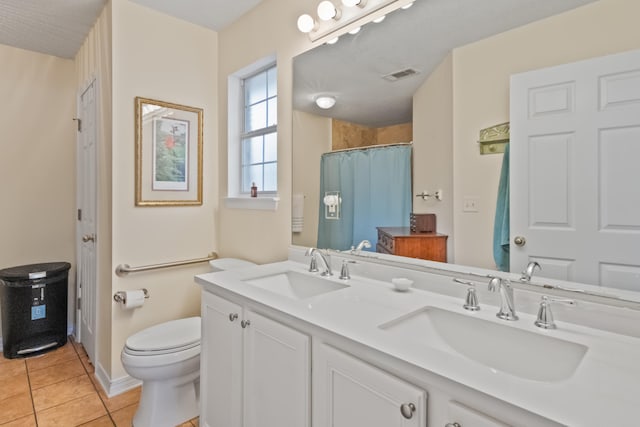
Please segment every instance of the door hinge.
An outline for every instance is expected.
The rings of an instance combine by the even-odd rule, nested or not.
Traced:
[[[78,298],[77,301],[77,310],[80,310],[81,308],[81,298]]]
[[[77,209],[77,220],[80,221],[82,220],[82,209]]]
[[[81,124],[82,122],[80,118],[73,118],[73,120],[77,122],[77,131],[79,132],[83,131],[82,130]]]

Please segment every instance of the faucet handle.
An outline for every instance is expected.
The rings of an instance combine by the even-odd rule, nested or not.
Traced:
[[[545,329],[556,329],[556,326],[551,309],[551,303],[559,303],[572,306],[576,305],[576,301],[569,299],[560,299],[550,298],[545,295],[541,296],[541,300],[536,321],[534,322],[535,326]]]
[[[341,271],[339,278],[339,279],[344,280],[349,280],[351,277],[349,271],[348,264],[355,264],[356,262],[351,260],[347,260],[345,258],[342,262],[342,266]]]
[[[462,280],[454,277],[453,281],[457,283],[463,284],[468,286],[465,301],[463,308],[469,311],[476,311],[480,310],[480,308],[476,292],[475,283],[466,280]]]

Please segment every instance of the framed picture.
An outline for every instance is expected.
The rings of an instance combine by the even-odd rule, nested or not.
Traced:
[[[202,143],[203,134],[202,127],[203,113],[202,109],[139,97],[135,97],[135,154],[136,176],[135,206],[177,206],[202,205]]]

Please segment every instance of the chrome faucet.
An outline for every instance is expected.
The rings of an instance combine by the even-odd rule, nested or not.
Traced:
[[[332,276],[333,274],[331,268],[330,258],[328,254],[323,254],[319,249],[315,248],[309,248],[304,255],[312,257],[311,258],[309,270],[311,272],[315,272],[319,271],[317,265],[317,254],[322,261],[324,267],[324,271],[320,272],[322,276]]]
[[[518,320],[515,310],[515,304],[513,290],[509,281],[497,277],[493,277],[488,284],[488,290],[493,292],[498,291],[500,295],[501,301],[500,311],[495,315],[500,319],[513,321]]]
[[[371,248],[371,243],[367,240],[363,240],[354,248],[352,245],[351,250],[351,254],[356,253],[356,254],[360,253],[363,248]]]
[[[530,281],[534,273],[534,271],[536,267],[542,270],[542,268],[538,262],[533,261],[528,263],[525,269],[521,274],[520,281],[522,281],[526,282]]]

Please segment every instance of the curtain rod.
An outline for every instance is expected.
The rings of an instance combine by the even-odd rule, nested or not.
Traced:
[[[345,148],[346,149],[333,150],[329,152],[322,154],[329,154],[347,151],[364,150],[370,149],[373,148],[383,148],[397,146],[410,146],[414,143],[410,142],[404,142],[404,143],[382,144],[373,145],[361,147]]]

